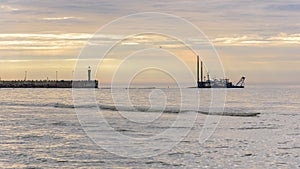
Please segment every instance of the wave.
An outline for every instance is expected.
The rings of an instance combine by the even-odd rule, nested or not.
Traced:
[[[152,108],[145,106],[122,106],[104,105],[98,105],[100,109],[106,110],[117,111],[121,111],[138,112],[155,112],[172,113],[181,113],[191,111],[193,110],[180,110],[179,108],[173,107],[167,107],[163,109],[158,107],[150,107]]]
[[[229,116],[233,116],[248,117],[257,116],[261,114],[262,113],[256,112],[200,112],[198,113],[209,115],[218,115]]]
[[[71,104],[55,103],[53,106],[53,107],[58,108],[73,108],[71,109],[75,108],[75,106]]]
[[[210,115],[229,116],[235,116],[246,117],[257,116],[261,113],[255,112],[240,112],[242,111],[236,112],[233,111],[229,112],[211,112],[195,110],[183,110],[178,107],[166,107],[162,109],[162,108],[157,107],[137,106],[119,106],[109,105],[99,104],[98,107],[103,110],[116,111],[140,112],[156,112],[169,113],[173,113],[177,114],[180,113],[195,112],[206,115]],[[26,103],[1,103],[2,105],[13,106],[37,107],[46,107],[61,108],[65,109],[84,108],[92,108],[96,106],[94,105],[78,105],[59,103],[50,103],[42,104],[34,103],[36,104]]]
[[[62,108],[75,108],[74,105],[69,104],[55,103],[0,103],[0,105],[11,106],[15,106],[30,107],[47,107]]]
[[[156,108],[152,108],[141,106],[129,107],[131,106],[121,106],[103,105],[99,105],[100,110],[101,109],[113,111],[122,111],[141,112],[155,112],[172,113],[176,113],[195,112],[202,114],[209,115],[231,116],[235,116],[246,117],[256,116],[260,114],[261,113],[255,112],[209,112],[193,110],[182,110],[178,108],[174,107],[167,107],[162,110],[163,109]]]

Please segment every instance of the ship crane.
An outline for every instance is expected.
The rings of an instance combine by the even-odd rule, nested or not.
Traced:
[[[244,86],[245,82],[245,77],[241,77],[241,78],[236,84],[236,86]]]

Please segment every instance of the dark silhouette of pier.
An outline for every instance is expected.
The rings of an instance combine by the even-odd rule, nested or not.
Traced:
[[[9,81],[1,80],[0,78],[0,88],[98,88],[98,81],[96,80],[91,80],[91,70],[89,65],[88,70],[88,76],[87,80],[74,80],[76,81],[70,80],[57,80],[57,70],[56,73],[56,80],[27,80],[27,71],[25,71],[25,76],[24,80],[13,80]]]
[[[28,80],[24,81],[18,80],[20,81],[15,80],[13,81],[0,81],[0,88],[98,88],[98,81],[96,80],[89,80],[91,81],[86,80],[78,81],[69,81],[71,80],[65,81],[66,80],[56,81],[38,80]]]

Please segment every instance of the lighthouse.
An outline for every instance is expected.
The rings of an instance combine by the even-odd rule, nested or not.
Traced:
[[[88,81],[92,80],[91,79],[91,69],[89,65],[88,70]]]

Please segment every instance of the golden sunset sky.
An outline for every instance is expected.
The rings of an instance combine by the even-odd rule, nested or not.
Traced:
[[[59,79],[71,79],[78,56],[89,40],[100,28],[114,20],[127,15],[143,12],[162,12],[180,17],[190,22],[200,29],[212,43],[218,53],[226,75],[233,81],[237,81],[242,76],[246,76],[248,83],[277,83],[296,84],[300,82],[300,4],[300,0],[270,1],[246,0],[242,1],[220,0],[199,1],[193,0],[151,0],[133,0],[129,1],[117,0],[42,0],[0,0],[0,76],[2,80],[24,79],[24,71],[28,72],[28,79],[55,79],[55,72],[59,71]],[[160,53],[156,51],[140,53],[142,60],[134,59],[126,64],[123,73],[144,61],[150,62],[154,64],[160,62],[165,63],[172,68],[178,65],[167,57],[169,49],[187,64],[195,75],[195,54],[184,45],[169,37],[154,35],[133,36],[129,39],[119,39],[123,36],[116,30],[111,34],[98,34],[99,45],[108,43],[116,40],[120,40],[119,45],[102,63],[97,72],[96,77],[101,83],[109,82],[117,65],[123,61],[119,56],[127,54],[125,50],[137,50],[140,45],[151,45],[164,50]],[[145,73],[144,77],[140,77],[141,81],[152,83],[164,82],[163,74],[153,70]],[[133,29],[142,23],[138,20],[127,25],[119,29]],[[178,71],[179,75],[181,70],[179,65],[174,71]],[[92,54],[97,58],[97,51]],[[177,29],[175,27],[165,29]],[[97,67],[93,66],[94,72]]]

